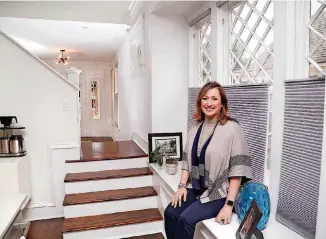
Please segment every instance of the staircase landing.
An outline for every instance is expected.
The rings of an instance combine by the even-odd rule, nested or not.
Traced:
[[[86,162],[106,160],[111,160],[127,158],[139,158],[148,156],[137,144],[132,141],[110,141],[98,142],[83,141],[81,144],[81,160],[67,160],[66,163]]]

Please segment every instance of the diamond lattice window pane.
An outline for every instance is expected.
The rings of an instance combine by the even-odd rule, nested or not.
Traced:
[[[252,60],[249,65],[248,69],[247,69],[252,78],[255,78],[256,74],[257,75],[260,70],[259,66],[258,65],[256,62],[257,61]]]
[[[247,64],[247,63],[250,59],[250,53],[249,52],[245,50],[241,56],[240,58],[240,62],[241,62],[243,66]]]
[[[246,4],[244,4],[243,10],[241,12],[240,17],[244,20],[246,20],[248,14],[250,10],[250,7]]]
[[[318,31],[320,33],[325,36],[326,36],[326,9],[324,9],[317,17],[315,21],[312,23],[312,27]]]
[[[238,20],[237,21],[233,29],[233,32],[237,34],[238,34],[242,26],[241,22]]]
[[[319,47],[313,54],[311,58],[317,63],[326,63],[326,43],[324,40],[323,42]]]
[[[264,20],[261,20],[255,32],[258,37],[261,38],[262,38],[264,34],[267,29],[268,25]]]
[[[240,78],[241,84],[246,84],[250,83],[251,79],[251,77],[246,73],[244,73],[241,78],[241,80]]]
[[[272,45],[274,37],[273,33],[273,29],[271,29],[267,35],[263,42],[264,42],[265,46],[267,46],[270,50],[272,47]]]
[[[257,0],[256,9],[261,12],[262,12],[262,11],[266,4],[268,4],[270,3],[266,0],[259,0],[258,2]]]
[[[326,75],[326,2],[319,1],[315,1],[315,0],[310,2],[311,19],[308,25],[309,29],[309,56],[308,60],[310,64],[309,72],[310,76],[322,75]]]
[[[320,7],[322,4],[319,2],[315,0],[314,0],[312,1],[311,2],[311,8],[309,9],[311,9],[310,13],[311,11],[311,16],[314,16],[315,15],[317,11]]]
[[[257,37],[252,37],[248,44],[248,49],[252,52],[254,52],[255,48],[257,47],[258,41],[256,38]]]
[[[273,59],[272,55],[269,55],[263,66],[265,70],[266,70],[270,77],[273,77]]]
[[[270,3],[264,15],[264,17],[270,21],[274,20],[273,19],[274,14],[273,13],[274,5],[273,7],[273,2],[270,2]]]
[[[202,85],[211,80],[211,41],[212,43],[211,34],[211,23],[209,19],[204,19],[199,28],[199,77],[200,85]]]
[[[236,13],[238,13],[239,10],[241,6],[240,5],[236,7],[233,9]]]
[[[273,59],[272,55],[273,47],[273,5],[270,1],[264,0],[259,1],[250,1],[252,2],[243,1],[237,6],[238,12],[231,10],[231,13],[234,17],[235,24],[231,31],[231,35],[237,36],[241,39],[239,40],[232,41],[232,47],[234,42],[234,46],[231,50],[231,57],[232,61],[231,69],[233,77],[232,78],[234,83],[240,84],[245,83],[266,81],[272,79],[272,69],[265,69],[265,67],[272,68],[273,64],[272,63]],[[245,28],[241,22],[241,21],[245,21]],[[262,16],[261,16],[256,12],[259,11]],[[261,40],[263,44],[259,43]],[[242,8],[241,12],[238,11]],[[267,49],[263,46],[266,45]],[[263,68],[266,72],[262,71]]]
[[[251,30],[253,29],[256,23],[258,18],[259,18],[258,14],[256,12],[252,12],[252,13],[247,23],[247,24]]]
[[[250,33],[247,29],[244,29],[240,36],[240,39],[245,43],[246,42],[248,37]]]
[[[255,81],[259,83],[267,82],[269,79],[267,75],[262,71],[261,70],[255,78]]]
[[[263,64],[263,62],[266,57],[266,51],[265,47],[261,45],[255,55],[255,57],[257,60],[259,64]]]

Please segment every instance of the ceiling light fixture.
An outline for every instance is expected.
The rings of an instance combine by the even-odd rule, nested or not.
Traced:
[[[63,55],[65,51],[66,50],[60,50],[61,52],[61,57],[59,54],[58,58],[58,62],[57,60],[56,64],[63,63],[65,65],[69,64],[68,63],[67,60],[69,59],[69,55],[68,57],[64,57]]]

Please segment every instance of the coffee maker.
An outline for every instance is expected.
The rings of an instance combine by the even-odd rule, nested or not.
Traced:
[[[15,116],[0,116],[0,123],[3,124],[3,127],[0,126],[0,129],[2,134],[0,138],[0,156],[20,156],[25,153],[24,139],[22,135],[14,133],[12,133],[16,130],[20,129],[24,129],[26,127],[16,126],[11,126],[14,120],[18,123],[17,117]]]

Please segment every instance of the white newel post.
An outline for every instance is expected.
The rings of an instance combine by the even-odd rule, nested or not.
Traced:
[[[74,67],[72,67],[70,68],[65,70],[68,74],[68,81],[70,82],[74,85],[79,88],[80,86],[80,81],[79,77],[82,70],[79,69]],[[79,92],[78,107],[78,122],[80,128],[81,112],[80,95],[80,93]]]

